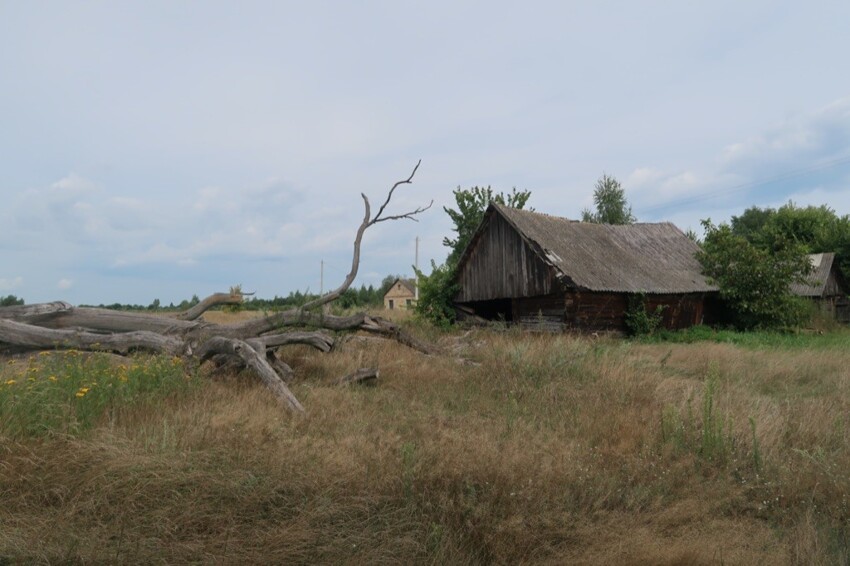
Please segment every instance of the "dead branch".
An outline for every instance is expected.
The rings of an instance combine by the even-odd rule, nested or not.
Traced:
[[[363,384],[373,382],[379,378],[379,368],[361,368],[352,373],[342,377],[337,380],[337,385],[342,385]]]
[[[189,309],[177,315],[176,319],[190,321],[195,320],[212,307],[225,304],[241,304],[243,301],[243,295],[240,293],[215,293],[207,297]]]
[[[336,289],[312,301],[308,302],[300,308],[305,311],[328,303],[338,298],[348,289],[355,279],[359,268],[362,238],[364,233],[370,226],[386,220],[407,219],[415,220],[415,216],[429,209],[433,205],[433,199],[429,205],[402,214],[384,218],[381,216],[389,203],[396,188],[403,184],[410,184],[421,163],[420,159],[407,179],[396,182],[389,191],[385,201],[373,219],[371,215],[371,209],[368,197],[361,193],[365,211],[364,218],[357,230],[352,258],[352,267],[342,284]]]
[[[204,360],[214,355],[224,353],[240,358],[247,367],[251,369],[281,402],[288,408],[300,413],[304,413],[304,408],[271,366],[264,355],[261,355],[246,342],[239,340],[220,337],[215,337],[210,339],[201,346],[197,354],[200,359]]]

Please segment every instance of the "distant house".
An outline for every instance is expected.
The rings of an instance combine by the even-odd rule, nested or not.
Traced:
[[[708,283],[695,256],[699,247],[671,223],[616,225],[586,223],[491,203],[482,222],[459,260],[457,275],[460,290],[454,299],[460,310],[480,317],[528,324],[533,323],[588,330],[625,329],[625,316],[630,297],[643,294],[650,312],[663,305],[663,327],[682,328],[702,323],[706,298],[717,295],[717,287]]]
[[[415,280],[398,278],[387,291],[384,296],[384,304],[385,308],[390,310],[401,309],[409,309],[416,305],[416,287]]]
[[[850,323],[850,304],[847,294],[849,288],[837,265],[834,253],[821,253],[808,255],[813,268],[812,272],[807,278],[806,282],[792,285],[791,290],[796,295],[810,298],[819,304],[824,311],[840,322]]]

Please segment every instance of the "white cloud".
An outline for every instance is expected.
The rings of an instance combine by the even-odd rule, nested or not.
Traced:
[[[63,278],[59,280],[57,284],[57,288],[61,290],[65,290],[70,289],[73,285],[74,284],[73,280],[67,278]]]
[[[847,185],[847,177],[840,171],[850,164],[850,98],[844,98],[811,113],[792,116],[781,123],[749,139],[726,146],[712,165],[702,170],[666,171],[650,166],[637,167],[625,180],[626,193],[633,203],[638,203],[637,212],[654,217],[688,214],[687,209],[706,216],[708,210],[743,209],[752,204],[767,206],[790,199],[824,197],[818,204],[828,203],[837,196],[836,190]],[[776,199],[766,195],[773,187],[778,187]],[[821,190],[808,186],[813,181]]]
[[[21,288],[24,281],[22,276],[18,276],[13,278],[0,278],[0,291],[12,291]]]
[[[65,177],[51,184],[50,188],[53,193],[65,195],[79,195],[94,192],[98,189],[93,182],[72,172]]]

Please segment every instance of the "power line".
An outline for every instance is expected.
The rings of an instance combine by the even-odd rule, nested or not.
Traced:
[[[748,190],[752,188],[777,182],[784,181],[804,176],[810,173],[828,169],[850,162],[850,156],[830,160],[820,164],[786,172],[777,176],[765,179],[743,183],[724,189],[686,198],[668,202],[664,204],[640,210],[643,213],[650,213],[659,211],[678,206],[693,204],[713,199],[719,196],[724,196]]]

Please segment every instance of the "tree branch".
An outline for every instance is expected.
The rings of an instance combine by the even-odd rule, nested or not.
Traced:
[[[195,320],[212,307],[224,304],[241,304],[243,301],[243,294],[239,293],[214,293],[187,310],[178,314],[176,319],[190,321]]]
[[[374,224],[388,220],[407,219],[417,220],[413,217],[427,210],[433,205],[433,199],[427,207],[420,207],[413,211],[384,218],[380,217],[390,202],[396,188],[403,184],[410,184],[421,162],[420,158],[407,180],[397,181],[389,191],[385,201],[378,211],[374,218],[371,218],[371,207],[367,196],[361,193],[365,210],[364,218],[357,231],[352,258],[352,267],[342,284],[336,289],[318,298],[303,305],[300,310],[305,311],[318,307],[336,300],[351,286],[357,275],[360,261],[361,245],[363,235],[368,228]]]

